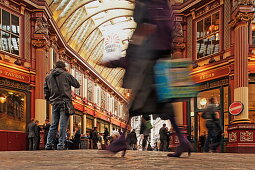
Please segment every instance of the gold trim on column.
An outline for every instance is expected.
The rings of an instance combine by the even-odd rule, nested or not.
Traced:
[[[250,123],[252,122],[248,119],[237,119],[232,121],[231,120],[231,124],[245,123]]]

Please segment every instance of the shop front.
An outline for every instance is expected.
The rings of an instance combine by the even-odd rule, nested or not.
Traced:
[[[26,134],[27,125],[30,119],[30,109],[31,103],[30,96],[31,98],[30,87],[29,83],[30,81],[30,77],[26,70],[22,70],[16,66],[12,68],[12,64],[5,65],[5,62],[0,62],[0,140],[0,151],[7,150],[26,150],[26,145],[27,141]]]
[[[193,71],[193,77],[199,89],[197,96],[189,101],[187,105],[188,114],[187,119],[188,129],[187,127],[188,136],[194,143],[195,150],[198,152],[203,152],[203,148],[206,137],[208,133],[206,126],[206,120],[202,118],[202,114],[207,106],[208,104],[208,100],[212,97],[216,99],[217,112],[219,113],[220,119],[220,123],[223,128],[223,139],[221,143],[220,152],[224,152],[225,148],[224,147],[224,141],[226,141],[228,135],[227,130],[231,120],[231,117],[228,111],[229,104],[231,100],[231,92],[229,80],[229,68],[226,64],[222,67],[217,67],[212,69],[208,68],[201,69],[201,68],[197,71]]]
[[[208,104],[208,99],[212,98],[212,97],[216,99],[217,112],[219,113],[221,126],[223,127],[223,132],[225,137],[227,137],[227,129],[231,118],[228,112],[228,108],[230,97],[229,89],[228,84],[229,84],[228,77],[226,77],[219,80],[215,80],[203,83],[200,84],[200,90],[197,96],[198,97],[193,98],[190,103],[191,108],[190,117],[189,115],[190,123],[190,127],[188,131],[189,135],[194,142],[195,147],[197,151],[202,152],[205,139],[208,132],[206,126],[205,127],[206,120],[202,118],[202,114],[207,106]],[[223,153],[224,149],[224,148],[223,144],[222,142],[221,150]]]

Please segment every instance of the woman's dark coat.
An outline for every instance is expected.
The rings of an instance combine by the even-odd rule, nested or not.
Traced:
[[[111,67],[122,67],[126,69],[126,71],[123,80],[123,87],[125,88],[132,89],[132,100],[130,103],[130,107],[129,112],[131,116],[150,114],[161,114],[160,118],[166,119],[174,115],[173,108],[171,103],[158,103],[157,100],[153,77],[154,72],[153,67],[157,60],[158,59],[163,57],[170,56],[173,37],[174,24],[172,11],[168,4],[168,0],[139,0],[135,7],[134,14],[134,20],[139,24],[147,23],[156,25],[156,31],[141,45],[135,45],[131,43],[128,48],[126,57],[119,60],[111,62]],[[140,6],[139,3],[145,3],[146,9]],[[142,10],[142,14],[140,13]]]

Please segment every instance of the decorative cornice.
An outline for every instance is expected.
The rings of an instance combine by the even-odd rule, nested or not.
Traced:
[[[51,43],[51,45],[55,44],[57,41],[57,35],[50,35],[49,39]]]
[[[48,48],[49,47],[49,43],[48,40],[44,39],[33,39],[32,41],[32,45],[37,48]]]
[[[237,23],[242,21],[247,22],[251,22],[255,17],[255,12],[239,12],[237,15],[229,24],[231,27],[235,27]]]
[[[0,86],[5,86],[18,89],[22,90],[29,91],[30,89],[29,85],[27,85],[24,83],[18,82],[4,78],[0,78]]]

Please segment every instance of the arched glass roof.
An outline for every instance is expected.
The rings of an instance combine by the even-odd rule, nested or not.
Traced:
[[[63,36],[68,44],[76,51],[109,82],[120,92],[122,93],[125,91],[121,87],[121,81],[125,70],[119,68],[115,69],[105,68],[96,64],[97,62],[101,60],[103,56],[104,36],[107,31],[113,28],[118,28],[120,34],[120,38],[122,42],[122,53],[124,57],[129,40],[136,26],[136,24],[132,17],[134,5],[134,0],[46,0],[53,14],[53,18],[54,18]]]

